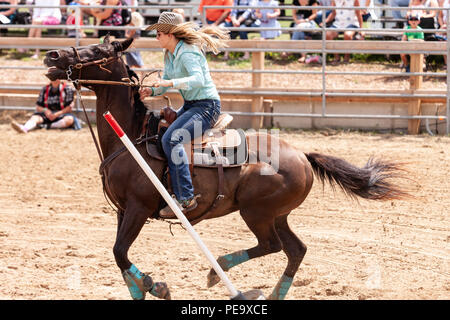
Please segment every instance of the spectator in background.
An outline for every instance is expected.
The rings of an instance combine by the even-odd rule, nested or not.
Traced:
[[[91,9],[91,14],[95,17],[97,21],[97,25],[104,26],[121,26],[125,23],[122,18],[121,9],[109,8],[103,9]],[[98,37],[103,37],[109,34],[117,38],[125,38],[125,30],[119,30],[113,29],[107,30],[103,29],[98,31]],[[122,0],[101,0],[99,4],[107,6],[122,6]],[[91,4],[95,4],[95,2],[91,2]]]
[[[370,19],[370,14],[367,8],[363,8],[362,10],[361,8],[361,14],[364,22],[368,21],[369,17]],[[360,0],[360,7],[369,7],[372,0]]]
[[[244,29],[248,27],[254,28],[260,26],[261,22],[255,17],[254,13],[254,9],[243,9],[235,8],[231,10],[230,16],[231,22],[226,22],[224,27],[231,27],[242,28]],[[242,6],[257,6],[257,0],[234,0],[233,6],[237,7]],[[248,40],[248,31],[233,31],[229,34],[231,39],[236,39],[238,35],[242,40]],[[249,52],[245,52],[241,60],[249,60],[250,56]],[[224,55],[224,59],[227,60],[229,53],[227,50]]]
[[[227,22],[231,22],[231,18],[229,17],[231,10],[231,8],[227,9],[206,9],[206,23],[209,25],[218,26]],[[198,10],[199,14],[203,14],[203,6],[233,6],[233,0],[201,0]]]
[[[32,25],[56,25],[60,24],[62,15],[61,14],[61,10],[58,8],[53,8],[34,8],[32,18]],[[35,0],[35,6],[54,6],[65,5],[64,0]],[[35,37],[42,37],[42,28],[30,28],[29,31],[28,37],[32,38]],[[39,59],[39,49],[36,49],[32,59]]]
[[[172,11],[172,12],[177,13],[181,15],[183,19],[184,22],[185,18],[185,13],[184,9],[180,8],[174,8]]]
[[[318,25],[325,21],[327,17],[331,14],[332,10],[329,10],[325,9],[325,17],[323,21],[322,17],[323,11],[322,9],[318,9],[317,11],[317,15],[315,19],[315,21]],[[326,6],[330,7],[332,5],[331,2],[333,1],[329,0],[318,0],[318,5],[321,6]],[[330,23],[332,22],[331,20]]]
[[[432,8],[436,8],[439,6],[437,0],[411,0],[408,12],[408,16],[416,12],[420,17],[420,22],[419,27],[423,29],[436,29],[436,22],[438,14],[437,10],[432,10]],[[436,40],[434,33],[425,33],[425,41]],[[418,10],[414,10],[414,8],[418,8]]]
[[[131,37],[135,39],[139,38],[141,34],[141,29],[144,25],[144,19],[141,14],[135,11],[132,14],[131,22],[129,26],[139,27],[139,29],[130,29],[126,30],[126,37]],[[144,66],[144,63],[141,56],[140,51],[136,50],[126,51],[125,54],[126,61],[129,67],[134,68],[134,67],[141,68]]]
[[[438,40],[445,41],[447,40],[447,35],[446,31],[447,27],[448,16],[447,16],[449,11],[447,10],[440,10],[438,16],[438,21],[439,27],[443,32],[438,34]],[[439,0],[439,7],[446,8],[450,8],[450,0]],[[446,70],[447,66],[447,56],[443,54],[445,65],[444,67]]]
[[[388,0],[388,6],[391,7],[408,7],[410,2],[410,0]],[[400,20],[405,19],[405,17],[402,13],[402,10],[392,10],[392,15],[394,19]],[[403,28],[403,23],[402,21],[398,21],[396,24],[396,28]]]
[[[82,128],[79,121],[71,112],[74,104],[74,88],[68,85],[64,82],[60,80],[52,81],[41,89],[36,105],[36,111],[26,123],[23,126],[15,121],[11,121],[11,126],[20,133],[27,133],[35,128],[44,127],[48,129],[54,129],[73,128],[77,130]]]
[[[73,38],[77,37],[77,33],[79,37],[86,37],[85,33],[82,29],[78,30],[77,30],[75,26],[77,25],[76,14],[76,8],[79,4],[76,2],[72,2],[71,1],[70,6],[67,10],[67,14],[66,25],[70,25],[75,27],[71,29],[67,29],[67,35],[69,38]],[[78,21],[78,25],[81,26],[83,25],[83,14],[80,10],[80,13]]]
[[[293,12],[294,26],[298,28],[318,29],[318,24],[314,21],[317,16],[317,10],[311,9],[298,9]],[[312,38],[312,34],[309,32],[302,31],[294,31],[292,36],[292,40],[303,40]],[[318,2],[315,0],[294,0],[293,4],[300,7],[305,6],[318,6]],[[306,53],[302,52],[298,62],[304,63],[306,58]]]
[[[404,29],[407,31],[403,34],[402,39],[402,41],[409,41],[413,39],[424,39],[424,33],[422,32],[408,32],[407,30],[419,30],[423,29],[419,26],[421,18],[419,17],[421,16],[416,13],[411,13],[411,14],[407,16],[408,22],[408,26]],[[410,72],[410,66],[406,54],[402,54],[400,55],[401,57],[402,63],[400,67],[405,68],[406,72]]]
[[[266,8],[255,9],[255,17],[261,21],[260,28],[281,28],[280,22],[276,19],[280,16],[280,9],[274,8],[279,6],[278,1],[274,0],[259,0],[257,6],[264,7]],[[281,30],[262,30],[260,33],[262,39],[273,39],[281,35]]]
[[[334,21],[330,28],[358,28],[362,27],[363,22],[361,12],[361,10],[345,9],[341,9],[347,7],[359,7],[359,0],[332,0],[332,6],[336,7],[328,17],[327,16],[326,23],[327,23],[334,19]],[[326,34],[326,40],[333,40],[337,38],[341,32],[339,31],[328,30]],[[348,30],[343,32],[344,34],[344,40],[353,40],[356,33],[355,31]],[[337,63],[340,62],[340,58],[339,54],[334,54],[334,58],[333,63]],[[344,58],[344,62],[349,62],[350,54],[345,54]],[[361,32],[363,38],[365,33]]]
[[[17,9],[15,8],[0,8],[0,25],[3,24],[10,24],[14,23],[16,16]],[[17,5],[18,0],[0,0],[0,4],[9,5]],[[7,33],[2,30],[8,31],[6,30],[8,29],[1,29],[3,33]]]

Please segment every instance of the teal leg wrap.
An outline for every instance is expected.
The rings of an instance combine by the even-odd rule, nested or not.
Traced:
[[[149,288],[147,289],[148,286],[153,284],[151,278],[142,273],[132,264],[131,267],[123,272],[123,277],[131,295],[134,300],[141,300],[145,299],[145,295]]]
[[[277,284],[269,298],[271,300],[283,300],[285,297],[293,281],[293,278],[287,276],[283,274],[283,275]]]
[[[248,254],[246,250],[242,250],[234,253],[223,256],[218,258],[218,262],[224,271],[227,271],[233,267],[249,260],[249,258]]]

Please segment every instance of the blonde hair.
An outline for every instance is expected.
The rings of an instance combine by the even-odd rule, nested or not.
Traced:
[[[212,52],[217,55],[220,51],[220,48],[228,47],[226,40],[230,40],[229,31],[223,28],[218,27],[214,26],[208,26],[198,29],[198,25],[192,22],[187,22],[174,26],[170,31],[176,38],[182,40],[190,45],[195,45],[199,47],[203,52]]]

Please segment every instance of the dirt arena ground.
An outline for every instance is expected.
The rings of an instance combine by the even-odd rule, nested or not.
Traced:
[[[309,248],[286,299],[450,299],[449,243],[450,239],[449,209],[450,205],[450,137],[445,137],[362,134],[346,132],[282,132],[281,136],[301,150],[308,152],[313,151],[341,157],[361,167],[371,155],[408,163],[407,167],[416,183],[410,183],[417,199],[407,201],[373,202],[362,200],[358,203],[350,201],[341,191],[333,192],[329,186],[322,187],[317,181],[305,202],[289,216],[290,226]],[[19,135],[4,123],[0,125],[0,171],[0,299],[130,299],[129,294],[114,260],[112,252],[116,228],[116,217],[104,199],[98,172],[99,160],[88,130],[74,131],[54,131],[38,130],[26,135]],[[177,226],[173,228],[174,236],[170,235],[168,223],[153,221],[146,225],[130,251],[129,257],[142,271],[149,272],[155,281],[168,281],[173,299],[229,299],[228,291],[222,283],[211,289],[206,288],[206,278],[210,265],[186,231]],[[254,246],[257,241],[236,212],[220,219],[201,222],[195,228],[215,256]],[[259,288],[268,296],[286,266],[287,258],[280,253],[253,260],[232,269],[228,274],[234,285],[241,291]]]

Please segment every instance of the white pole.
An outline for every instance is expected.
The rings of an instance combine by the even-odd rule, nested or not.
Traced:
[[[128,150],[135,159],[157,189],[191,236],[210,262],[217,274],[225,284],[231,295],[231,299],[240,299],[242,295],[233,285],[216,260],[182,212],[178,206],[154,173],[150,167],[124,132],[109,111],[106,111],[103,115]]]

